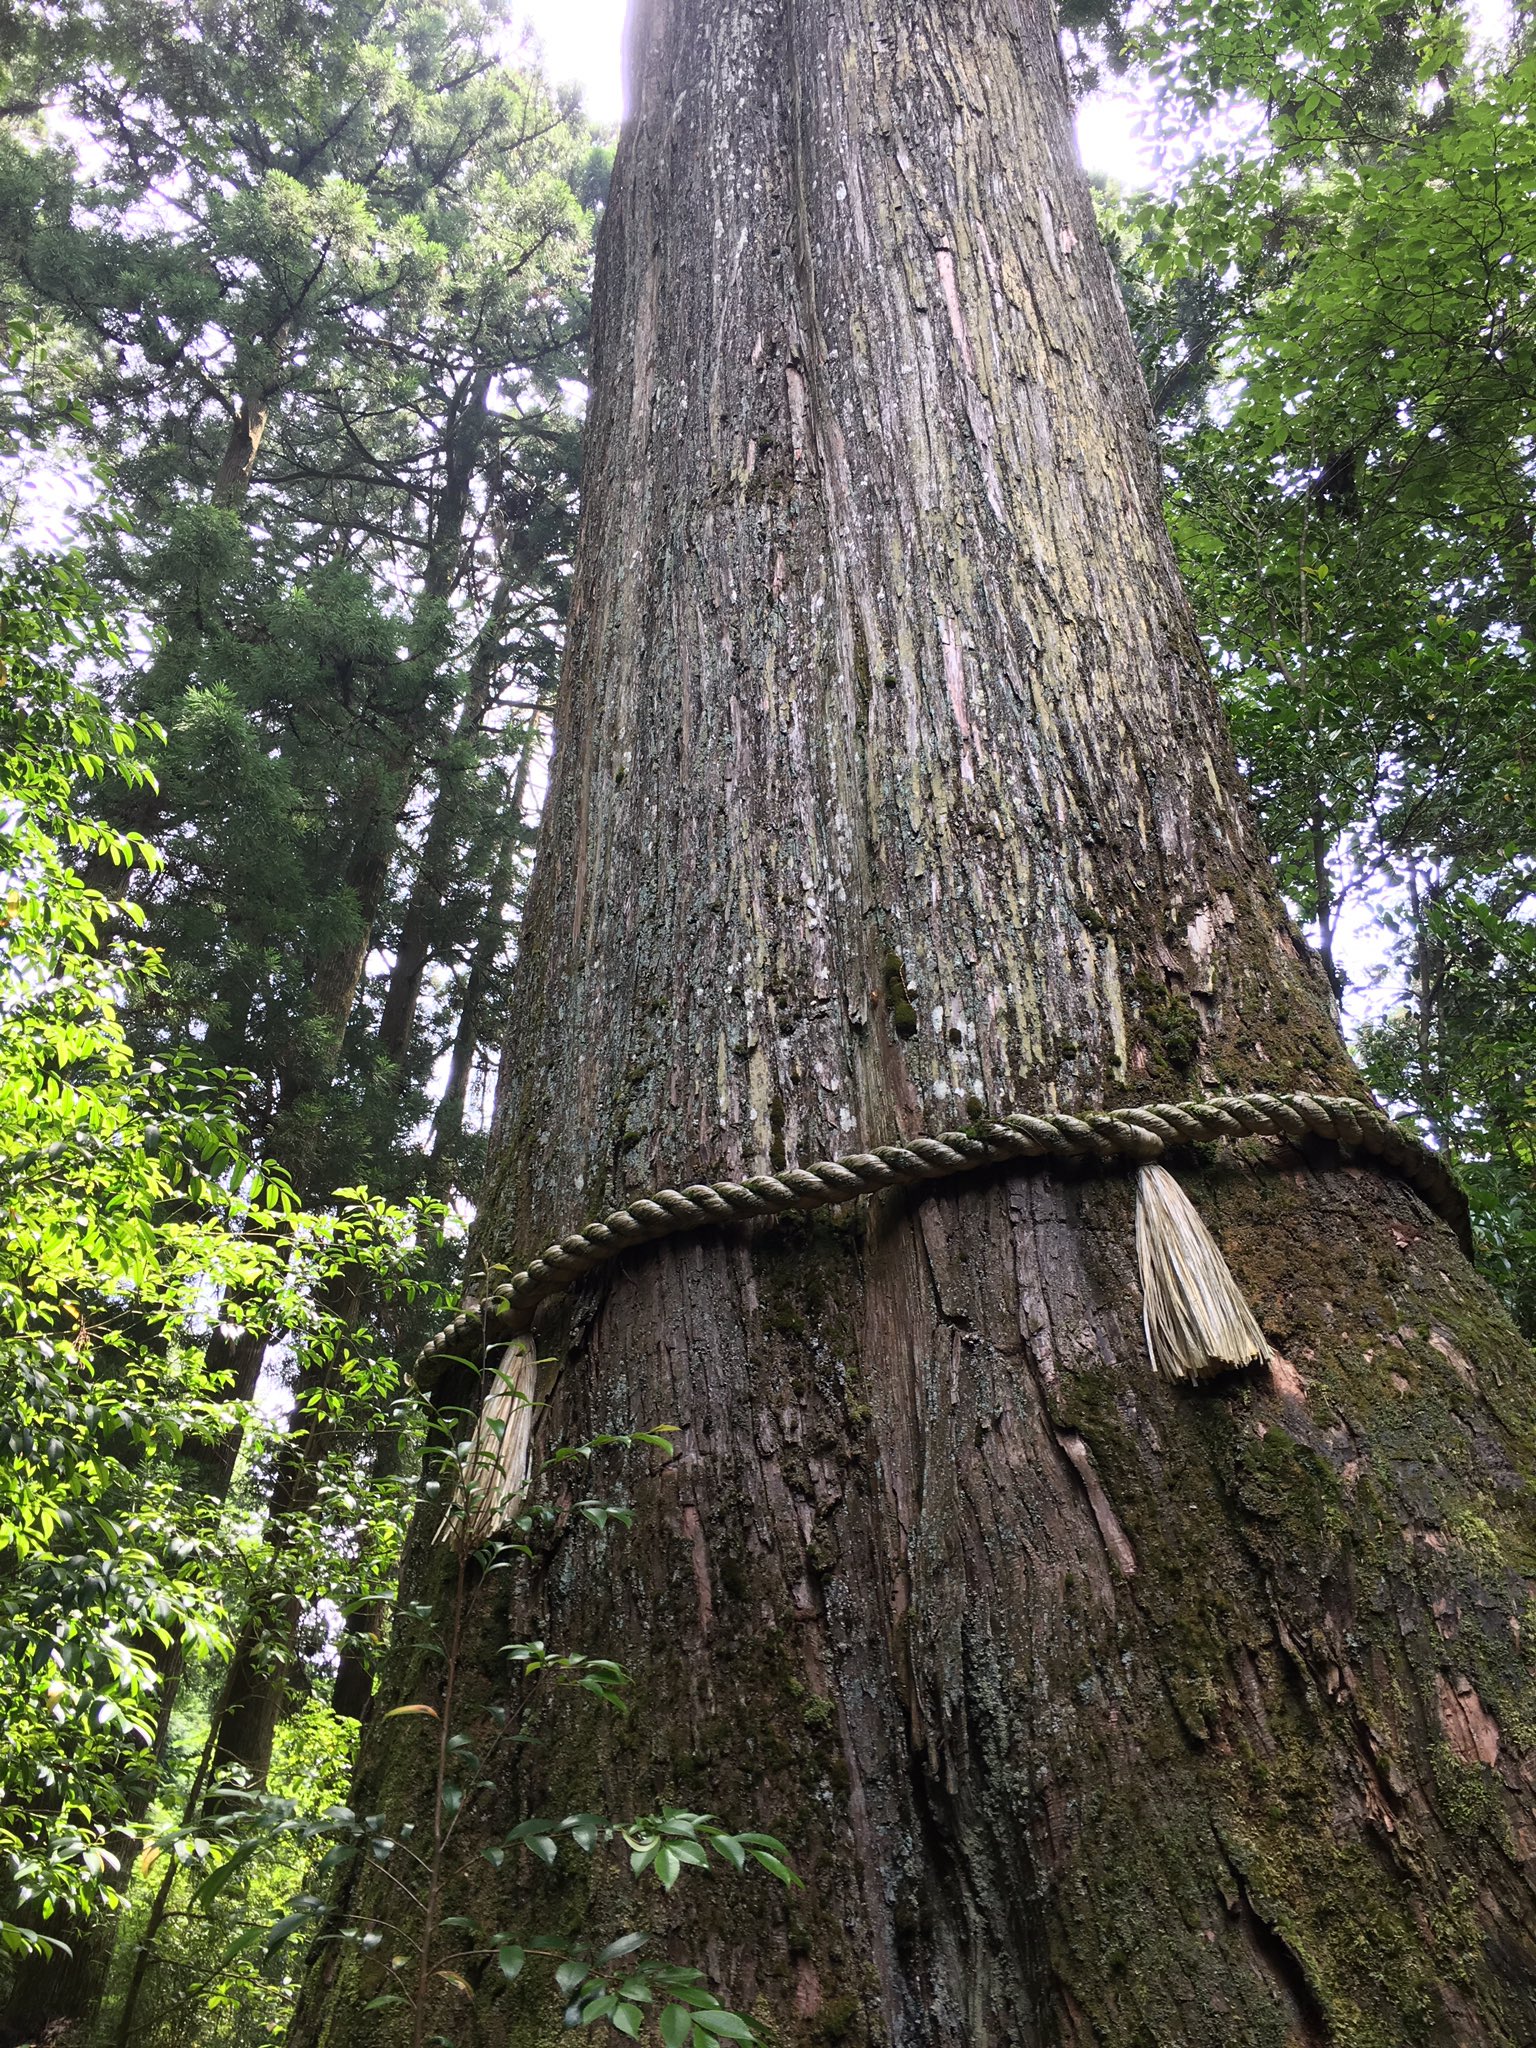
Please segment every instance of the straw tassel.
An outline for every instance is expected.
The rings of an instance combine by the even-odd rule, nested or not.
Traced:
[[[1136,1243],[1147,1348],[1154,1371],[1179,1379],[1204,1380],[1269,1359],[1269,1346],[1216,1244],[1175,1178],[1159,1165],[1145,1164],[1139,1169],[1136,1220]],[[526,1492],[538,1364],[533,1338],[520,1333],[505,1343],[482,1406],[461,1474],[458,1494],[438,1528],[436,1541],[454,1540],[473,1550],[514,1521]]]
[[[1269,1346],[1222,1255],[1187,1196],[1172,1175],[1159,1165],[1143,1165],[1139,1171],[1136,1219],[1136,1248],[1142,1292],[1145,1339],[1153,1370],[1179,1379],[1204,1380],[1269,1359]]]
[[[505,1344],[482,1404],[460,1479],[458,1496],[439,1525],[436,1541],[456,1540],[467,1549],[476,1549],[517,1517],[526,1490],[538,1362],[533,1339],[527,1335],[516,1335]]]

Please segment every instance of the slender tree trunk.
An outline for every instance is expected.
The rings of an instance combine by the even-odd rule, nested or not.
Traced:
[[[788,2043],[1059,2044],[1505,2043],[1536,2039],[1528,1601],[1536,1377],[1505,1316],[1407,1188],[1337,1157],[1245,1147],[1183,1168],[1277,1350],[1272,1370],[1192,1391],[1152,1379],[1142,1343],[1128,1176],[1032,1167],[939,1183],[817,1219],[720,1230],[637,1251],[546,1314],[539,1345],[564,1362],[541,1425],[550,1438],[676,1420],[682,1455],[635,1485],[633,1533],[568,1532],[529,1612],[493,1613],[470,1645],[496,1698],[509,1634],[617,1656],[633,1671],[637,1712],[623,1725],[555,1714],[472,1815],[469,1850],[529,1811],[634,1810],[667,1793],[788,1836],[807,1891],[697,1884],[641,1908],[593,1893],[594,1934],[643,1909]],[[1087,1106],[1249,1087],[1356,1089],[1319,973],[1293,936],[1256,840],[1163,534],[1145,401],[1074,149],[1049,8],[1024,0],[642,0],[630,34],[631,99],[600,250],[585,499],[550,803],[527,914],[481,1247],[509,1260],[646,1185],[750,1173],[1011,1107]],[[358,1808],[421,1811],[419,1734],[408,1717],[372,1724]],[[335,1950],[296,2034],[338,2048],[382,2036]],[[442,2032],[510,2043],[546,2037],[490,1970],[474,2019],[445,1982]],[[519,1925],[518,1864],[444,1905]],[[446,1601],[442,1558],[417,1541],[407,1588]],[[348,1910],[393,1913],[364,1870]],[[403,1651],[396,1696],[433,1697]]]
[[[501,845],[488,892],[487,906],[466,978],[444,1088],[434,1119],[432,1158],[433,1183],[440,1193],[454,1185],[458,1174],[469,1086],[476,1056],[493,1034],[489,1012],[491,992],[507,943],[506,915],[521,877],[520,856],[526,851],[525,803],[530,772],[539,737],[538,728],[530,727],[521,750],[509,800]]]
[[[438,775],[437,792],[395,946],[395,956],[381,1012],[378,1039],[381,1052],[402,1070],[413,1040],[425,968],[441,944],[441,906],[454,885],[460,844],[466,823],[466,804],[471,792],[472,748],[486,718],[498,680],[498,663],[502,650],[500,634],[513,593],[510,572],[502,576],[475,646],[466,693]],[[524,779],[527,744],[518,753],[515,777]]]
[[[210,1719],[214,1777],[238,1767],[258,1783],[265,1780],[293,1666],[297,1629],[303,1610],[303,1600],[285,1584],[286,1565],[300,1523],[313,1513],[321,1498],[327,1458],[336,1445],[335,1427],[325,1416],[323,1396],[338,1383],[339,1362],[328,1355],[301,1371],[295,1383],[296,1409],[291,1428],[276,1446],[262,1571],[231,1653],[220,1694]],[[344,1274],[329,1281],[326,1309],[344,1329],[355,1325],[361,1310],[361,1284]],[[305,1402],[320,1399],[316,1412],[306,1412]]]
[[[386,1593],[349,1615],[338,1646],[338,1663],[329,1701],[334,1712],[348,1718],[361,1721],[372,1695],[374,1669],[387,1638],[393,1603]],[[375,1487],[400,1471],[401,1436],[397,1429],[381,1428],[372,1435],[369,1462],[369,1476]]]
[[[265,1151],[287,1171],[304,1200],[325,1197],[326,1092],[334,1081],[399,845],[401,820],[421,773],[429,728],[425,693],[419,716],[404,723],[392,747],[370,762],[354,796],[350,854],[342,877],[355,915],[312,959],[309,1002],[280,1081],[280,1107]],[[302,1601],[276,1585],[259,1588],[234,1646],[215,1729],[215,1775],[235,1767],[264,1782],[293,1664]],[[432,630],[431,610],[444,602],[462,565],[465,529],[471,511],[474,463],[484,444],[486,375],[474,378],[445,454],[446,481],[417,608],[417,627],[423,638]],[[299,1420],[276,1452],[268,1541],[274,1567],[291,1545],[291,1531],[318,1503],[328,1432]],[[399,1065],[409,1058],[419,974],[408,1007],[397,1004],[384,1050]],[[317,1385],[302,1369],[294,1391],[301,1404]],[[471,684],[483,709],[489,674]]]
[[[1414,1018],[1417,1055],[1419,1096],[1427,1125],[1441,1150],[1451,1151],[1451,1135],[1447,1128],[1448,1106],[1440,1055],[1438,1026],[1441,984],[1440,945],[1430,922],[1430,911],[1436,891],[1432,878],[1422,878],[1411,862],[1405,875],[1413,942],[1414,984]]]
[[[335,1078],[398,845],[400,824],[420,759],[421,731],[411,731],[412,745],[379,762],[358,791],[352,850],[344,876],[356,912],[350,928],[313,962],[309,1011],[295,1040],[295,1057],[282,1077],[282,1103],[266,1150],[285,1167],[305,1200],[324,1199],[325,1092]],[[215,1774],[238,1768],[260,1783],[266,1776],[293,1665],[302,1602],[279,1585],[259,1587],[234,1646],[217,1716],[214,1753]],[[267,1543],[273,1568],[279,1572],[295,1527],[318,1503],[330,1433],[299,1418],[276,1452]],[[385,1052],[400,1064],[408,1058],[415,1020],[414,990],[408,1013],[397,1014]],[[294,1391],[300,1404],[318,1389],[315,1375],[301,1368]],[[338,1283],[339,1313],[355,1315],[358,1302],[344,1281]],[[427,578],[439,599],[447,577],[440,565]],[[467,511],[467,484],[457,501],[460,521]],[[322,1383],[331,1369],[323,1361],[317,1370]]]
[[[1318,931],[1318,957],[1328,984],[1337,1002],[1342,1002],[1347,982],[1335,957],[1335,941],[1337,929],[1337,911],[1329,862],[1330,842],[1321,815],[1314,815],[1311,827],[1311,842]]]

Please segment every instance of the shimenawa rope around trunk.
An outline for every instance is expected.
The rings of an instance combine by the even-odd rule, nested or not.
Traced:
[[[1122,1158],[1138,1162],[1137,1246],[1146,1339],[1153,1368],[1183,1379],[1207,1377],[1264,1359],[1268,1347],[1224,1260],[1178,1183],[1152,1163],[1176,1147],[1244,1137],[1298,1140],[1313,1135],[1374,1157],[1407,1180],[1471,1248],[1467,1201],[1445,1164],[1371,1103],[1331,1095],[1254,1093],[1085,1113],[1016,1113],[771,1175],[656,1190],[553,1244],[432,1338],[417,1357],[417,1371],[451,1356],[478,1363],[494,1347],[505,1346],[460,1483],[459,1532],[481,1541],[516,1512],[529,1448],[536,1359],[528,1335],[537,1306],[633,1246],[712,1225],[843,1204],[886,1188],[908,1186],[1014,1160],[1048,1157],[1109,1163]]]

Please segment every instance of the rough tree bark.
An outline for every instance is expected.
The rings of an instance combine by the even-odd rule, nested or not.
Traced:
[[[720,1230],[637,1251],[546,1317],[540,1347],[563,1361],[542,1426],[550,1438],[676,1419],[682,1455],[635,1485],[633,1535],[566,1534],[527,1611],[483,1621],[476,1685],[501,1695],[509,1633],[617,1656],[634,1672],[638,1711],[622,1728],[554,1717],[480,1807],[487,1839],[544,1801],[630,1810],[668,1791],[788,1835],[809,1889],[786,1904],[757,1887],[680,1887],[661,1920],[786,2042],[1049,2044],[1515,2043],[1536,2038],[1530,1664],[1533,1366],[1487,1289],[1404,1185],[1338,1158],[1243,1146],[1183,1168],[1277,1350],[1271,1370],[1193,1392],[1152,1380],[1141,1343],[1128,1175],[1022,1168],[887,1196],[823,1219]],[[584,512],[550,802],[527,916],[481,1245],[505,1260],[647,1185],[753,1172],[1010,1107],[1100,1105],[1248,1086],[1357,1090],[1320,975],[1277,903],[1169,556],[1144,395],[1076,156],[1048,6],[1024,0],[641,0],[630,41],[631,102],[601,244]],[[422,1802],[418,1728],[407,1718],[372,1729],[359,1810]],[[381,2035],[332,1948],[297,2034],[333,2048]],[[492,1968],[478,1985],[476,2040],[543,2038]],[[447,1906],[516,1925],[511,1868]],[[430,1670],[401,1655],[400,1696],[430,1699]],[[419,1542],[410,1589],[438,1589],[442,1567]],[[443,2031],[466,2036],[463,1993],[444,1985]],[[348,1910],[391,1912],[363,1875]]]

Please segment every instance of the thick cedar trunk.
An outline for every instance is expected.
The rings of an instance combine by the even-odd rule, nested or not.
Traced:
[[[1508,2043],[1536,2039],[1528,1628],[1534,1382],[1530,1359],[1444,1229],[1401,1184],[1330,1156],[1243,1147],[1184,1167],[1278,1351],[1272,1371],[1192,1392],[1152,1380],[1141,1343],[1128,1176],[1031,1167],[942,1183],[822,1218],[706,1233],[639,1250],[546,1315],[540,1347],[564,1360],[541,1426],[549,1438],[677,1420],[682,1455],[634,1486],[634,1533],[566,1533],[529,1610],[485,1617],[474,1685],[505,1695],[498,1645],[525,1634],[623,1660],[639,1706],[622,1728],[555,1714],[477,1811],[466,1852],[531,1810],[632,1810],[668,1793],[788,1835],[808,1891],[700,1885],[644,1909],[786,2042],[1052,2044]],[[602,238],[584,512],[550,805],[525,925],[482,1250],[504,1261],[647,1185],[745,1173],[965,1120],[974,1107],[1084,1106],[1243,1087],[1355,1087],[1320,977],[1274,898],[1163,536],[1144,398],[1074,152],[1048,9],[1026,0],[642,0],[632,34],[632,104]],[[357,1803],[424,1821],[419,1729],[376,1722]],[[381,2037],[333,1948],[298,2029],[331,2048]],[[483,2041],[544,2037],[491,1969],[477,1994]],[[511,1864],[443,1905],[520,1925]],[[409,1589],[440,1598],[445,1568],[417,1534]],[[431,1667],[403,1659],[399,1696],[431,1699]],[[632,1910],[603,1892],[590,1908],[600,1936]],[[464,2038],[463,1994],[445,1988],[439,2025]],[[348,1909],[393,1912],[359,1877]]]

